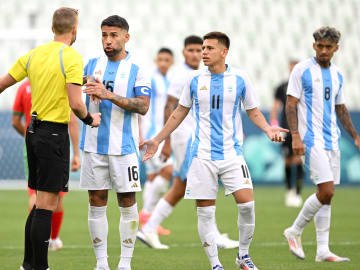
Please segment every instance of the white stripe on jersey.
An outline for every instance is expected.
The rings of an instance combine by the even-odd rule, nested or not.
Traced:
[[[245,110],[253,109],[259,105],[252,85],[245,73],[229,67],[227,69],[223,74],[212,74],[207,69],[192,73],[185,86],[179,103],[183,106],[190,107],[194,105],[196,122],[195,139],[192,148],[192,155],[201,159],[214,160],[220,160],[229,159],[242,154],[243,132],[240,111],[241,101]]]
[[[92,128],[84,124],[80,148],[85,151],[99,154],[118,155],[127,155],[138,151],[139,132],[138,123],[138,114],[126,111],[118,106],[107,100],[103,100],[99,105],[95,105],[87,96],[86,101],[87,106],[90,113],[101,112],[101,123],[99,128]],[[150,81],[145,75],[144,71],[130,60],[130,53],[123,61],[116,62],[109,61],[106,56],[89,60],[88,64],[84,68],[84,75],[93,75],[101,80],[107,89],[115,93],[120,96],[127,97],[136,97],[135,88],[140,87],[151,88]]]
[[[290,76],[288,87],[287,94],[295,97],[299,99],[298,108],[298,127],[300,135],[304,143],[309,147],[316,145],[328,150],[335,150],[339,149],[340,130],[337,125],[335,107],[336,104],[342,104],[345,102],[342,89],[343,85],[343,77],[338,67],[333,64],[328,68],[323,68],[316,62],[315,58],[310,58],[299,63],[295,66]]]

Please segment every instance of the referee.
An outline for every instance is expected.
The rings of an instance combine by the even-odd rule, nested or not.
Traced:
[[[100,114],[89,114],[81,98],[81,87],[83,80],[83,63],[82,58],[78,52],[70,46],[75,43],[78,23],[78,11],[71,8],[60,8],[53,14],[52,29],[54,36],[54,40],[38,47],[18,59],[5,76],[0,78],[0,93],[10,86],[28,77],[31,85],[32,99],[32,118],[26,133],[26,145],[28,156],[29,177],[27,186],[37,191],[36,202],[26,221],[25,232],[25,249],[24,260],[20,270],[49,270],[47,257],[51,226],[52,213],[57,207],[60,191],[68,191],[70,144],[69,146],[68,124],[70,116],[70,109],[86,124],[96,127],[100,125]]]

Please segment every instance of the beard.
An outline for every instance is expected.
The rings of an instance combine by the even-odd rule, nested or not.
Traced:
[[[107,57],[111,58],[117,56],[122,50],[122,48],[118,49],[113,49],[113,50],[109,52],[105,50],[104,51]]]

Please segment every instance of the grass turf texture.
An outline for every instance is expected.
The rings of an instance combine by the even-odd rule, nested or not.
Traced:
[[[360,213],[357,207],[360,203],[359,188],[352,187],[337,188],[333,202],[330,238],[331,250],[339,255],[351,258],[351,262],[346,264],[332,263],[315,263],[316,242],[313,222],[310,223],[304,231],[302,239],[306,257],[304,261],[297,259],[288,251],[288,247],[282,235],[284,229],[289,226],[296,216],[300,209],[284,208],[284,190],[279,187],[262,187],[255,187],[256,209],[256,227],[253,241],[250,250],[250,254],[259,269],[288,269],[295,270],[318,269],[360,269],[360,232],[359,227]],[[172,270],[181,269],[194,270],[211,269],[208,260],[202,248],[198,237],[196,211],[192,200],[183,200],[175,209],[173,213],[164,223],[164,227],[171,229],[172,235],[160,237],[162,242],[170,246],[169,250],[155,250],[147,248],[143,243],[137,240],[131,269],[151,269]],[[94,269],[96,262],[91,245],[87,225],[87,214],[88,208],[87,193],[82,191],[71,191],[65,198],[65,213],[61,236],[65,246],[61,251],[49,252],[50,270],[81,270]],[[18,269],[21,264],[23,256],[23,250],[24,226],[27,214],[27,203],[28,197],[26,191],[10,191],[0,190],[0,199],[1,218],[0,225],[0,264],[2,270]],[[233,240],[238,237],[237,222],[237,208],[231,196],[223,197],[223,190],[220,190],[217,203],[216,217],[220,231],[228,233]],[[110,192],[107,214],[109,221],[109,233],[108,244],[109,264],[111,269],[115,269],[119,260],[120,248],[118,226],[120,213],[115,201],[114,193]],[[237,269],[234,262],[237,250],[219,250],[219,257],[225,269]],[[306,188],[303,193],[304,198],[313,192],[313,188]],[[138,194],[138,200],[142,196]]]

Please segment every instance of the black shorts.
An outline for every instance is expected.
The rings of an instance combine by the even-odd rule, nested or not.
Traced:
[[[28,162],[29,174],[28,184],[29,188],[40,191],[55,192],[63,191],[68,192],[70,149],[70,145],[68,131],[68,125],[64,124],[41,121],[34,133],[29,133],[27,130],[26,137],[27,159]]]
[[[285,136],[285,140],[282,145],[282,151],[284,156],[287,157],[291,156],[293,155],[292,144],[292,139],[291,134],[287,133]]]

